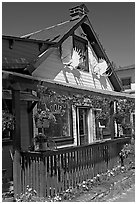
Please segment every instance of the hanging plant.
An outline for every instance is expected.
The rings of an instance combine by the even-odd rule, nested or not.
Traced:
[[[96,114],[96,119],[100,121],[101,125],[106,125],[108,121],[110,116],[109,112],[106,112],[102,110],[100,112],[99,110]]]
[[[45,110],[38,109],[38,110],[34,116],[35,122],[37,127],[42,128],[42,127],[47,128],[49,127],[50,123],[56,123],[56,119],[53,113],[51,112],[50,111],[48,108],[45,108]]]
[[[87,106],[91,107],[95,109],[101,109],[101,110],[100,114],[99,111],[96,116],[97,119],[102,120],[108,120],[110,115],[110,103],[116,101],[117,101],[117,112],[114,116],[118,123],[121,123],[123,119],[124,118],[129,114],[135,110],[135,103],[134,99],[129,99],[125,98],[121,99],[117,99],[116,97],[112,96],[107,96],[91,94],[92,95],[82,94],[69,94],[71,95],[59,94],[58,92],[50,90],[49,88],[39,85],[38,86],[38,92],[40,95],[40,101],[46,103],[47,99],[48,100],[52,102],[67,103],[72,104],[75,106]]]
[[[15,117],[10,113],[6,110],[2,110],[2,131],[9,130],[14,130],[15,122]]]

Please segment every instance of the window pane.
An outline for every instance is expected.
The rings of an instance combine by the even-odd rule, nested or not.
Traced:
[[[46,134],[51,137],[65,137],[70,136],[70,109],[69,109],[67,104],[66,103],[62,104],[58,103],[53,103],[47,102],[49,103],[46,103],[47,108],[53,113],[56,119],[56,123],[50,123],[50,124],[49,128],[45,128],[45,134]]]
[[[84,110],[83,109],[79,109],[79,123],[80,135],[81,135],[85,134],[84,123],[85,123]]]
[[[51,133],[52,131],[52,136],[54,137],[58,136],[56,137],[60,137],[69,136],[69,130],[68,115],[68,111],[66,108],[65,113],[64,115],[59,114],[55,114],[56,120],[56,124],[54,124],[50,127]]]

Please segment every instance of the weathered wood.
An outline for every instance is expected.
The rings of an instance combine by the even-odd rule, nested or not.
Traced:
[[[129,138],[122,138],[124,139],[119,139],[107,141],[89,145],[78,147],[71,147],[69,148],[51,152],[40,153],[32,152],[21,152],[22,158],[22,162],[25,162],[20,166],[23,175],[21,182],[21,187],[24,193],[26,188],[28,184],[36,190],[39,196],[45,196],[43,197],[53,196],[57,193],[64,191],[70,187],[74,187],[78,184],[89,178],[92,178],[98,174],[106,171],[114,166],[119,152],[121,149],[123,144],[129,142]]]
[[[14,152],[13,163],[13,173],[14,189],[14,193],[15,197],[19,194],[21,193],[21,159],[20,155],[21,143],[20,124],[20,91],[18,90],[12,90],[12,94],[13,102],[12,100],[13,109],[13,113],[15,117],[15,131],[13,135],[13,148]]]

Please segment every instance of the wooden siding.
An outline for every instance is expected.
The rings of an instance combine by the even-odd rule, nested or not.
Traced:
[[[89,72],[80,71],[77,69],[71,69],[63,64],[61,59],[59,49],[55,49],[47,59],[42,63],[39,66],[33,73],[32,75],[36,77],[38,77],[42,79],[50,79],[61,82],[77,85],[81,86],[80,85],[93,88],[108,90],[113,90],[113,88],[108,78],[103,76],[100,77],[100,79],[94,74],[92,74],[90,70]],[[71,48],[70,44],[71,40],[70,37],[65,43],[62,48],[66,51],[64,52],[67,53],[65,46],[69,48]],[[89,69],[91,70],[92,68],[90,65]]]

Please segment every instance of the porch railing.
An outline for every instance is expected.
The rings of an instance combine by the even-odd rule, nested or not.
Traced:
[[[95,176],[99,173],[105,172],[107,169],[111,169],[116,164],[118,155],[124,143],[129,143],[130,138],[120,138],[118,139],[104,141],[88,145],[83,146],[71,147],[63,149],[59,149],[58,151],[42,152],[21,152],[21,190],[24,194],[27,185],[36,190],[39,196],[45,197],[52,196],[57,193],[61,192],[71,187],[75,187],[79,183],[87,179]]]

